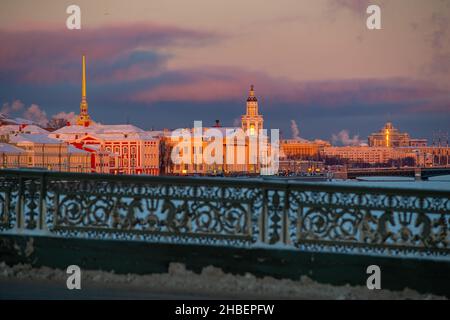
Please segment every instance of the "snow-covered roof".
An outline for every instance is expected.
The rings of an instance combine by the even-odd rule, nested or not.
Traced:
[[[157,139],[169,136],[170,138],[171,131],[167,130],[152,130],[150,131],[145,131],[145,133],[149,136]]]
[[[75,125],[66,126],[50,133],[49,136],[63,140],[77,140],[89,135],[96,138],[109,141],[114,140],[150,140],[155,139],[155,135],[149,132],[143,130],[133,125],[125,124],[127,125],[110,125],[94,124],[87,127]]]
[[[10,137],[10,142],[13,143],[19,144],[20,143],[27,143],[48,144],[61,144],[61,140],[51,138],[44,134],[19,134],[11,136]]]
[[[14,121],[19,124],[28,124],[30,125],[35,123],[33,121],[21,118],[17,117],[19,118],[14,118]]]
[[[14,146],[10,144],[4,143],[0,143],[0,152],[3,153],[23,153],[26,151],[18,147]]]
[[[17,125],[9,124],[7,125],[1,125],[0,128],[0,134],[8,134],[21,133],[42,134],[47,134],[50,132],[38,126],[34,125],[28,125],[22,126],[24,125]]]
[[[95,151],[99,151],[101,150],[101,146],[97,144],[87,144],[83,146],[84,148],[89,149]]]
[[[114,134],[110,133],[98,133],[94,134],[94,136],[104,140],[153,140],[156,138],[151,135],[145,132],[138,132],[134,133],[118,133]]]
[[[0,114],[0,123],[3,124],[7,125],[12,124],[18,124],[18,122],[13,119],[8,118],[5,114],[1,113]]]
[[[68,153],[78,153],[89,154],[91,153],[87,151],[82,149],[77,148],[72,145],[68,145]]]
[[[89,133],[106,134],[110,134],[118,133],[116,134],[133,133],[144,133],[145,131],[133,125],[128,124],[122,125],[111,125],[93,124],[87,127],[83,126],[75,125],[66,126],[54,131],[53,133],[60,134],[72,134]]]
[[[4,113],[0,113],[0,124],[4,124],[8,125],[9,124],[15,125],[24,124],[34,124],[34,122],[26,119],[20,118],[9,118],[9,116],[8,115]]]
[[[99,125],[99,127],[97,133],[144,133],[145,131],[133,125],[127,124],[123,125]]]

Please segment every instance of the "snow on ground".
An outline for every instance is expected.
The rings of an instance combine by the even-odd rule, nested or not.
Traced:
[[[297,281],[284,279],[280,280],[271,277],[257,278],[251,274],[241,275],[226,274],[220,269],[210,266],[203,269],[200,275],[185,269],[184,264],[172,263],[169,267],[168,273],[162,274],[138,275],[133,274],[123,275],[100,271],[82,271],[81,289],[90,287],[103,287],[103,296],[98,289],[94,298],[106,298],[111,297],[110,292],[114,287],[115,292],[121,292],[122,296],[113,296],[117,298],[158,298],[203,297],[211,299],[332,299],[443,299],[445,298],[428,294],[420,294],[415,291],[408,289],[398,292],[386,290],[369,290],[365,287],[359,286],[334,286],[318,283],[305,276]],[[7,286],[11,293],[15,289],[11,283],[26,283],[47,284],[47,290],[56,287],[64,287],[68,275],[64,271],[45,267],[37,268],[32,268],[28,265],[18,265],[11,267],[2,262],[0,266],[0,288]],[[55,294],[53,298],[61,299],[61,294]],[[29,297],[25,291],[23,297]],[[7,297],[6,290],[3,294]]]

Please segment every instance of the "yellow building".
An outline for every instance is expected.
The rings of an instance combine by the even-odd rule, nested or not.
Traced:
[[[286,139],[280,141],[280,157],[284,159],[301,160],[314,160],[319,159],[321,153],[325,147],[329,147],[330,145],[328,142],[319,140],[314,141],[310,141],[302,139]]]
[[[323,156],[331,158],[338,158],[347,160],[350,162],[358,163],[375,164],[384,164],[392,160],[411,158],[415,159],[416,157],[415,153],[409,150],[403,150],[399,148],[381,147],[357,146],[345,146],[343,147],[325,147],[323,151]]]
[[[68,145],[67,160],[67,166],[66,171],[73,172],[96,172],[107,173],[106,169],[105,171],[96,170],[92,170],[93,163],[92,158],[93,157],[92,153],[86,150],[77,148],[71,145]]]
[[[183,144],[182,139],[178,139],[165,138],[167,147],[165,151],[170,155],[177,155],[184,160],[180,163],[170,163],[167,167],[166,173],[171,174],[199,174],[203,175],[208,174],[218,174],[251,173],[249,162],[249,143],[248,139],[240,128],[225,128],[212,127],[208,128],[202,128],[202,133],[200,137],[194,136],[194,129],[185,129],[190,136],[190,140]],[[223,139],[220,143],[220,151],[220,155],[215,153],[213,149],[211,153],[212,157],[220,157],[219,161],[211,163],[205,162],[205,155],[214,142],[215,137],[210,133],[219,132]],[[239,132],[243,134],[238,138]]]
[[[14,168],[38,168],[47,170],[58,171],[83,172],[91,172],[91,158],[89,153],[85,151],[76,149],[58,140],[50,138],[44,134],[12,134],[2,140],[8,143],[1,143],[3,151],[0,151],[2,158],[2,163],[3,167]]]
[[[209,174],[223,174],[227,175],[238,174],[258,174],[262,173],[263,164],[261,162],[262,156],[271,154],[270,143],[261,140],[260,132],[263,128],[263,116],[259,113],[257,96],[256,98],[253,84],[250,89],[246,104],[246,113],[241,118],[241,127],[221,127],[218,121],[214,127],[202,127],[201,131],[199,135],[195,135],[195,128],[188,128],[184,129],[186,134],[191,138],[183,144],[179,144],[184,140],[180,138],[172,139],[170,132],[166,132],[163,139],[164,151],[165,155],[176,155],[180,158],[185,158],[179,163],[174,163],[170,157],[164,156],[166,164],[162,164],[167,174],[198,174],[202,175]],[[205,154],[208,155],[207,151],[215,141],[214,132],[220,135],[222,139],[217,150],[221,149],[220,155],[212,154],[213,158],[217,156],[217,162],[209,163],[205,162]]]
[[[0,143],[0,154],[1,168],[19,168],[27,166],[27,156],[26,151],[22,149],[7,143]]]

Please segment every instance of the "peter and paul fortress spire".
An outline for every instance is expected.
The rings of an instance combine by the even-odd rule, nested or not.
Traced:
[[[91,123],[91,119],[88,113],[88,107],[86,95],[86,58],[84,54],[82,57],[82,94],[80,106],[80,113],[77,118],[77,125],[84,126],[88,127]]]

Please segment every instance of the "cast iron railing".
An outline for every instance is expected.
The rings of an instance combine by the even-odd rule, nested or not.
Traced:
[[[110,175],[65,173],[26,170],[0,170],[0,233],[44,234],[54,236],[184,243],[209,244],[254,247],[266,246],[280,248],[356,253],[399,255],[450,258],[450,191],[343,186],[321,183],[301,183],[282,180],[181,177],[121,176]]]

